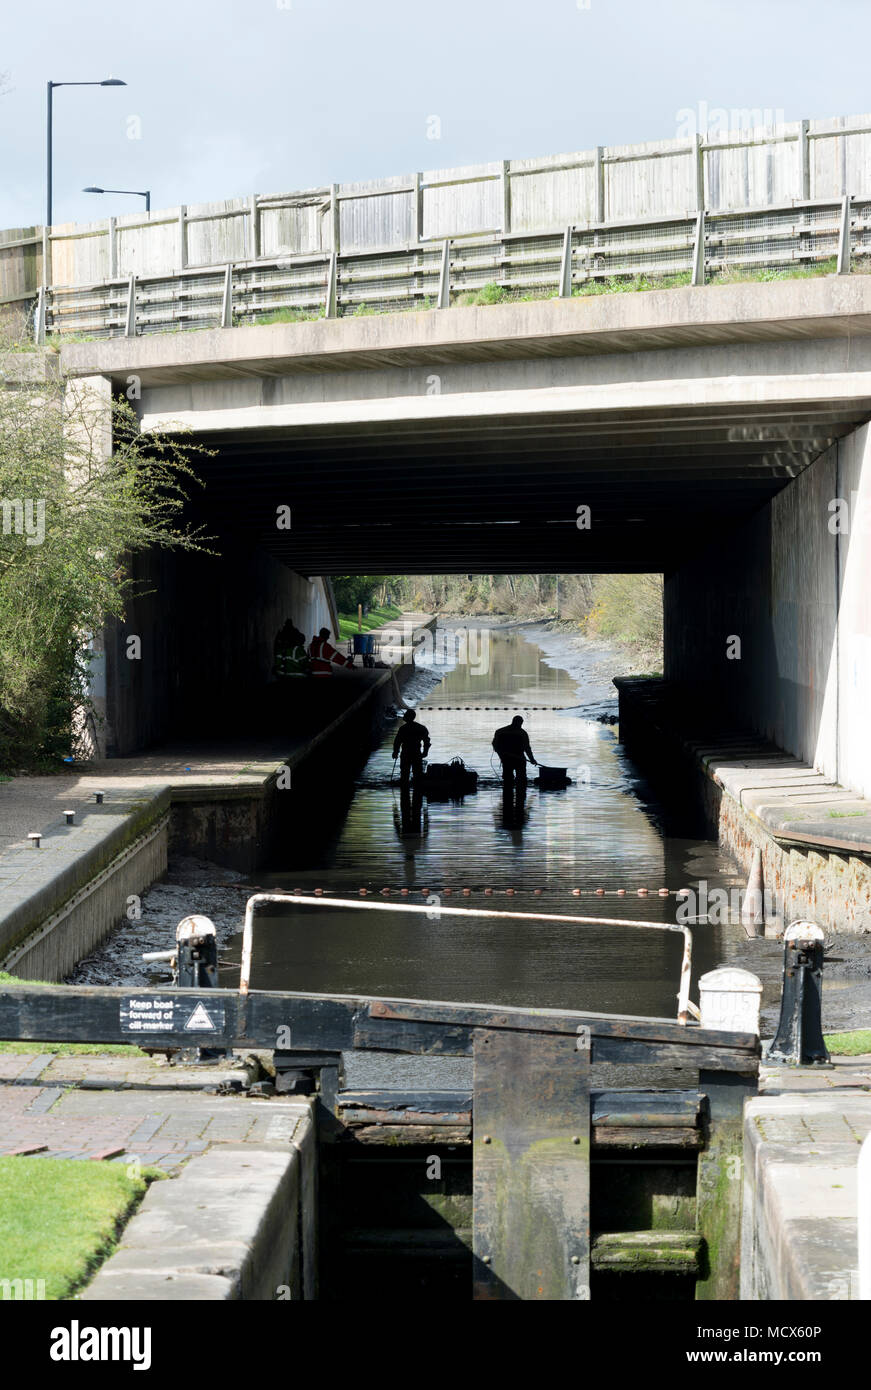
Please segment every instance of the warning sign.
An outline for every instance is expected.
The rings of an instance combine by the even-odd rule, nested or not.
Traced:
[[[188,1033],[213,1034],[223,1031],[225,1019],[224,1001],[197,1001],[165,993],[151,996],[139,996],[123,998],[120,1004],[120,1025],[123,1032],[133,1034],[154,1034]]]
[[[184,1026],[186,1031],[216,1031],[216,1024],[202,1003],[198,1003],[188,1019]]]

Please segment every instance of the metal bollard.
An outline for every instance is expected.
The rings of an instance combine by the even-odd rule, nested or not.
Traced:
[[[218,967],[216,929],[210,919],[202,915],[192,915],[181,920],[176,930],[177,951],[176,982],[181,988],[216,988],[218,983]]]
[[[173,972],[173,987],[200,989],[218,987],[218,962],[216,930],[211,920],[203,915],[192,915],[180,920],[176,930],[176,946],[174,950],[147,952],[141,956],[146,963],[169,962]],[[226,1049],[199,1046],[196,1051],[200,1060],[205,1061],[227,1056]]]
[[[828,1064],[830,1060],[823,1038],[821,1014],[821,982],[824,954],[824,933],[815,923],[796,921],[789,925],[784,935],[784,958],[781,1009],[777,1031],[766,1055],[766,1060],[798,1065]]]
[[[203,915],[192,915],[181,920],[176,929],[177,948],[176,983],[183,988],[215,988],[218,984],[218,963],[216,929],[210,919]],[[227,1056],[226,1049],[201,1046],[197,1049],[199,1060],[207,1061]]]

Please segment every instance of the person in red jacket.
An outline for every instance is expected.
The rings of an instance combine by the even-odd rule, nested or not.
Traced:
[[[308,652],[312,662],[312,674],[316,676],[328,676],[333,674],[333,665],[342,667],[352,664],[349,658],[332,646],[329,640],[331,634],[329,629],[325,627],[319,631],[318,635],[314,637],[309,645]]]

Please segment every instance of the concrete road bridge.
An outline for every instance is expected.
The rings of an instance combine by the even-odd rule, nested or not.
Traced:
[[[667,677],[724,697],[737,720],[862,793],[871,790],[871,750],[863,712],[871,683],[868,428],[871,411],[871,278],[834,275],[779,283],[745,283],[174,334],[123,337],[62,347],[62,369],[104,392],[132,396],[144,430],[183,428],[215,452],[200,466],[206,485],[197,512],[219,538],[223,559],[160,558],[159,594],[138,604],[113,640],[120,653],[126,630],[148,635],[162,655],[141,671],[136,692],[121,655],[116,659],[116,725],[160,735],[172,718],[165,684],[200,689],[205,670],[213,695],[242,678],[226,654],[266,607],[274,619],[283,603],[299,603],[306,577],[339,572],[664,572]],[[249,670],[264,668],[268,632],[262,627],[259,657],[245,641]],[[290,507],[290,529],[277,525],[280,509]],[[123,715],[124,701],[144,715],[140,721]]]

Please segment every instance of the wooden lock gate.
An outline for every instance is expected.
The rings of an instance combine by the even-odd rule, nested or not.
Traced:
[[[740,1156],[743,1101],[756,1087],[760,1049],[757,1035],[713,1030],[663,1019],[487,1005],[291,992],[14,985],[0,989],[0,1039],[139,1044],[158,1051],[196,1045],[237,1049],[291,1049],[296,1064],[319,1072],[321,1110],[332,1117],[340,1110],[341,1053],[353,1049],[432,1056],[473,1057],[473,1296],[480,1300],[576,1300],[590,1297],[590,1245],[591,1066],[601,1063],[682,1068],[695,1075],[706,1100],[703,1149],[699,1152],[697,1229],[711,1251],[711,1266],[697,1284],[697,1298],[736,1299],[741,1205]]]

